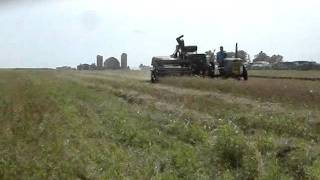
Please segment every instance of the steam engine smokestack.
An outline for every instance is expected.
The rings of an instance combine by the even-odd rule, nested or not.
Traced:
[[[235,56],[235,58],[238,58],[238,43],[236,43]]]

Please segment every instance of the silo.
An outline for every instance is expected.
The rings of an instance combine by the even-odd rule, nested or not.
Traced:
[[[99,55],[97,55],[97,69],[99,70],[103,69],[103,56]]]
[[[121,56],[121,69],[127,69],[127,54],[125,53],[124,52]]]

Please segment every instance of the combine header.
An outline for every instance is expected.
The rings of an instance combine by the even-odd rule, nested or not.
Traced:
[[[243,64],[243,61],[239,58],[237,58],[237,46],[236,49],[236,58],[226,58],[225,65],[224,67],[216,67],[215,62],[207,60],[206,54],[197,54],[197,46],[185,46],[183,36],[176,38],[178,44],[174,53],[170,56],[166,56],[152,57],[152,64],[153,68],[151,71],[151,82],[156,82],[160,79],[158,77],[169,76],[194,75],[214,77],[220,77],[218,76],[229,77],[233,77],[238,78],[242,77],[247,81],[247,73],[246,68]],[[219,70],[215,73],[215,69]]]

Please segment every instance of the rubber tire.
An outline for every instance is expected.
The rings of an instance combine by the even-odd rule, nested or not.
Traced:
[[[245,66],[243,66],[243,75],[242,75],[244,80],[248,80],[248,74],[247,70]]]
[[[209,77],[214,78],[215,76],[215,67],[213,63],[209,65],[209,72],[208,73]]]
[[[158,80],[153,70],[151,73],[151,81],[152,83],[156,83]]]

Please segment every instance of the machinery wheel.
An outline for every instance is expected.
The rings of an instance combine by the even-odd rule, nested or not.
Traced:
[[[151,81],[152,83],[156,83],[158,80],[158,79],[154,71],[151,71]]]
[[[248,74],[247,70],[245,66],[243,66],[243,78],[244,80],[248,80]]]
[[[213,63],[210,63],[210,65],[208,69],[209,69],[208,72],[209,77],[214,78],[215,76],[215,68]]]

